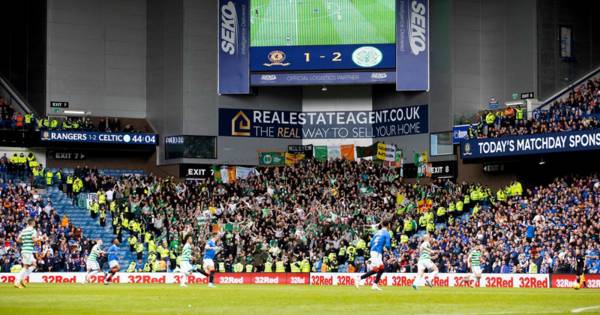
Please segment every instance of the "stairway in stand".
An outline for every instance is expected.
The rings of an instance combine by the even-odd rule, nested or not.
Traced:
[[[89,211],[72,204],[71,199],[63,192],[56,187],[51,187],[47,189],[45,198],[51,200],[53,206],[61,217],[66,215],[71,223],[77,227],[81,228],[85,237],[92,239],[102,239],[104,244],[103,249],[107,250],[113,239],[117,236],[112,233],[112,228],[110,212],[107,215],[105,228],[101,226],[98,219],[95,219],[90,216]],[[121,271],[125,271],[129,264],[136,257],[130,251],[127,242],[127,238],[130,234],[126,231],[122,233],[122,237],[119,256],[120,258]]]

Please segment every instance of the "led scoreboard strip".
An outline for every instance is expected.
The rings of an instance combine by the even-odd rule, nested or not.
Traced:
[[[252,47],[251,52],[252,56],[250,65],[252,71],[293,71],[298,70],[302,71],[331,70],[368,69],[391,69],[395,68],[395,44],[375,44],[373,45],[346,45],[324,46],[302,46],[280,47]]]
[[[44,130],[40,132],[40,140],[43,142],[58,142],[81,143],[100,143],[115,144],[138,145],[157,145],[157,138],[156,134],[140,133],[120,133],[98,132],[75,131]]]

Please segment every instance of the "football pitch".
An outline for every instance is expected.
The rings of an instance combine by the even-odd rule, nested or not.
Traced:
[[[251,0],[251,10],[250,14],[251,28],[251,46],[284,46],[317,45],[368,44],[388,44],[395,43],[395,0]]]
[[[212,289],[202,285],[193,285],[183,289],[175,285],[160,285],[126,284],[105,286],[101,285],[58,284],[31,284],[25,289],[16,289],[9,285],[0,285],[0,314],[204,314],[262,314],[307,314],[311,315],[330,314],[484,314],[600,314],[600,291],[592,289],[583,290],[561,289],[423,288],[416,291],[408,287],[384,287],[382,291],[376,292],[367,287],[357,289],[353,287],[260,285],[222,285]]]

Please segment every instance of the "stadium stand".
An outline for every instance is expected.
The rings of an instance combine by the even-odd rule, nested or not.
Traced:
[[[241,272],[272,270],[348,272],[365,270],[369,238],[377,223],[384,219],[393,219],[393,246],[396,263],[388,264],[388,271],[415,272],[417,260],[417,236],[430,231],[441,251],[440,268],[441,272],[467,272],[466,255],[472,242],[480,242],[485,245],[483,270],[487,273],[565,273],[574,271],[574,247],[586,248],[589,273],[600,273],[597,235],[600,230],[598,207],[600,188],[597,176],[560,178],[549,184],[525,190],[518,181],[495,193],[481,185],[435,181],[429,184],[404,184],[393,171],[371,161],[352,162],[339,160],[320,163],[313,160],[306,160],[293,167],[260,169],[259,175],[226,184],[213,179],[203,185],[197,182],[179,183],[173,179],[141,174],[127,175],[117,172],[102,175],[95,169],[74,169],[74,182],[81,178],[81,188],[63,187],[79,206],[71,205],[67,195],[56,188],[49,188],[50,199],[75,223],[90,231],[90,237],[107,240],[116,234],[122,241],[123,267],[133,262],[137,271],[154,271],[173,270],[176,266],[183,236],[192,233],[198,239],[203,239],[212,231],[222,231],[224,248],[217,261],[220,271]],[[99,222],[104,215],[106,222],[104,227]],[[90,192],[94,196],[86,206]]]
[[[554,102],[547,108],[538,108],[532,112],[532,117],[525,119],[525,109],[518,107],[510,107],[497,111],[486,111],[479,114],[479,121],[477,125],[470,128],[468,134],[469,138],[494,138],[515,135],[522,135],[595,129],[600,126],[599,116],[600,112],[600,78],[593,78],[573,89],[566,98]]]
[[[15,240],[19,232],[23,227],[27,218],[35,218],[42,240],[35,245],[35,256],[40,271],[85,271],[85,258],[91,246],[88,238],[84,235],[81,227],[76,225],[67,217],[58,212],[51,201],[45,200],[41,192],[36,190],[30,185],[24,182],[14,183],[8,181],[0,184],[0,198],[2,204],[0,226],[0,238],[3,245],[0,249],[0,267],[3,272],[17,272],[20,267],[20,254]]]
[[[101,0],[1,1],[0,96],[0,314],[266,314],[291,315],[314,314],[600,314],[600,68],[600,1],[348,0],[236,0],[200,1]]]
[[[49,116],[37,116],[32,113],[22,113],[13,109],[10,105],[6,103],[5,99],[0,97],[0,129],[21,130],[70,130],[89,131],[112,132],[145,132],[147,128],[140,127],[130,123],[122,123],[120,118],[114,117],[71,117]]]
[[[85,271],[85,260],[92,244],[87,241],[88,238],[93,240],[100,239],[107,243],[111,242],[114,236],[110,228],[100,226],[97,221],[80,212],[80,208],[74,206],[72,200],[63,190],[71,180],[74,174],[84,179],[91,174],[95,174],[118,177],[124,174],[140,174],[144,172],[132,170],[117,170],[91,169],[84,167],[73,169],[58,169],[44,168],[35,161],[35,156],[16,153],[10,157],[6,155],[0,157],[0,178],[4,184],[3,191],[9,191],[9,195],[1,198],[17,202],[22,190],[17,190],[17,194],[12,193],[14,187],[26,187],[26,191],[41,189],[35,194],[41,199],[36,202],[27,193],[23,198],[27,209],[31,208],[33,212],[19,216],[19,220],[23,221],[16,224],[22,224],[27,216],[41,215],[37,206],[42,206],[52,225],[59,221],[62,229],[68,228],[68,232],[58,231],[67,235],[74,232],[81,234],[85,230],[86,238],[81,241],[80,255],[76,257],[72,254],[74,260],[81,261],[82,267],[78,269],[73,269],[75,265],[79,266],[79,262],[72,264],[64,263],[64,257],[49,256],[46,266],[51,262],[53,267],[49,269],[43,269],[39,271]],[[3,255],[9,255],[5,267],[18,264],[18,256],[7,250]],[[95,187],[93,183],[83,181],[86,191]],[[4,226],[4,233],[14,232],[15,227]],[[8,211],[13,208],[7,201],[3,206],[3,210]],[[124,250],[123,263],[130,261],[130,257]],[[14,248],[14,239],[15,235],[11,235],[11,243]],[[107,221],[111,220],[110,213],[108,213]],[[63,260],[55,262],[59,258]],[[69,223],[64,225],[63,221]]]

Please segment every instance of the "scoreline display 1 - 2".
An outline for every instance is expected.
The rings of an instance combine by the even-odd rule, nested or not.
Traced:
[[[250,86],[344,84],[396,84],[397,91],[423,91],[429,89],[429,0],[219,0],[218,51],[218,89],[220,94],[250,94]]]

